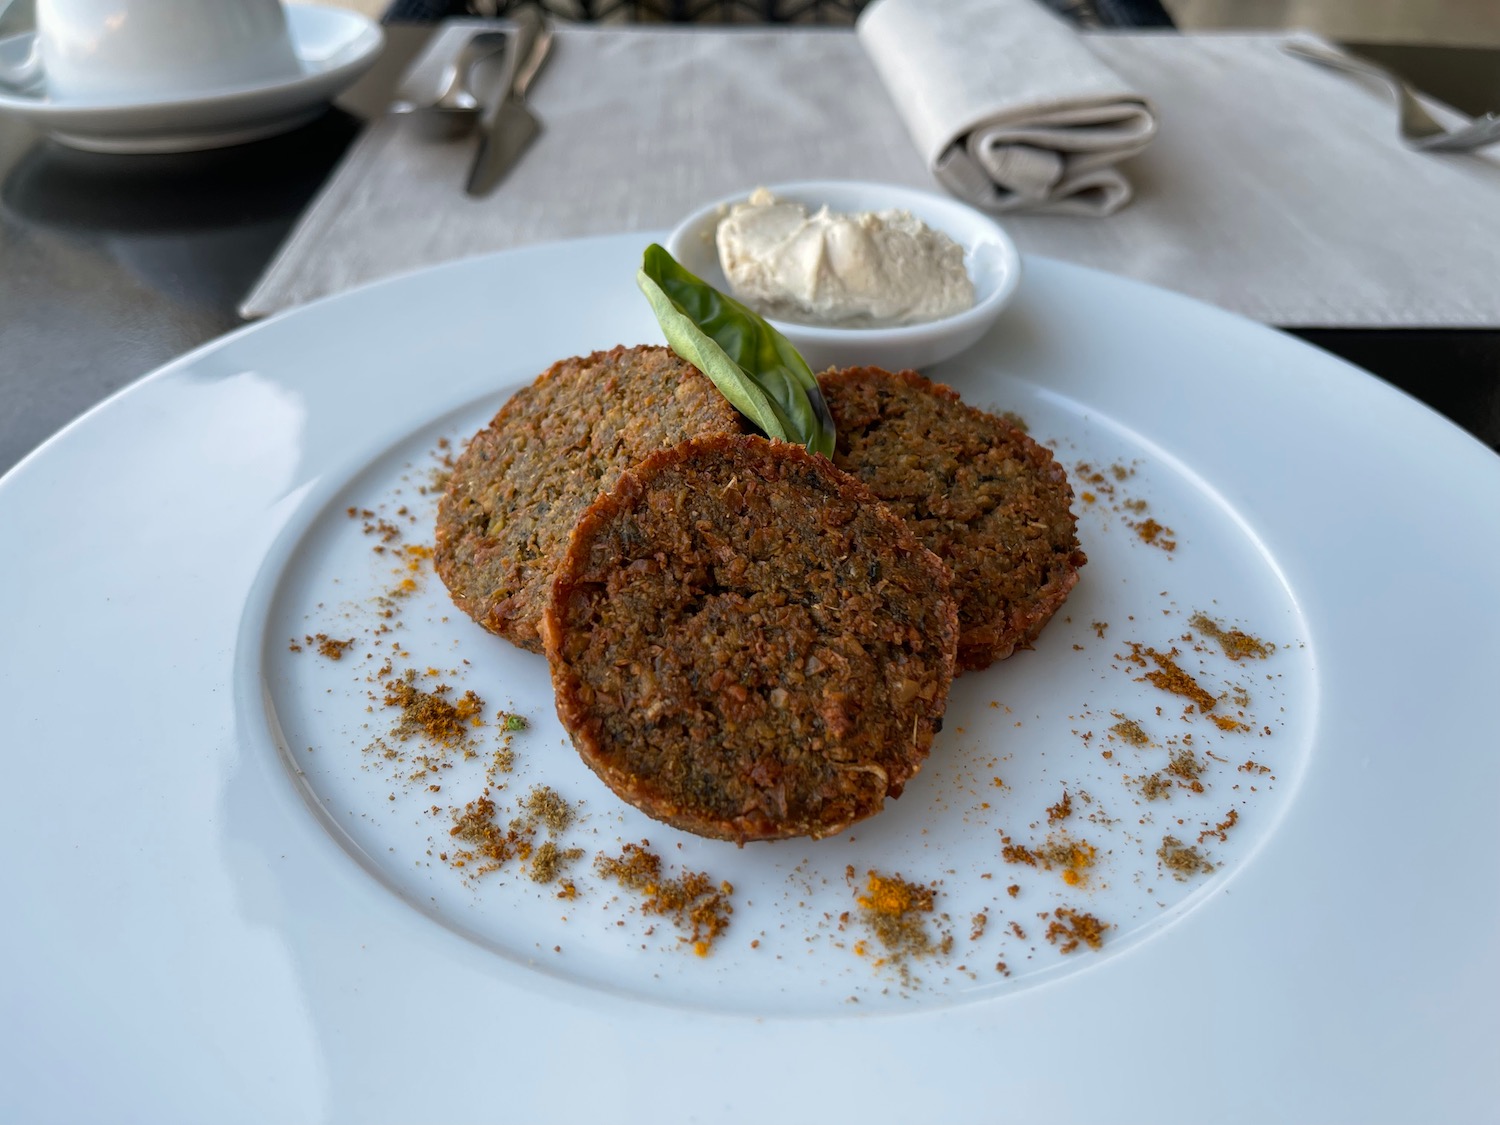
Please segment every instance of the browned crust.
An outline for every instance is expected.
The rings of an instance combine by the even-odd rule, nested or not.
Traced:
[[[959,606],[960,633],[958,661],[961,670],[980,669],[1032,644],[1077,582],[1086,558],[1077,541],[1072,491],[1063,468],[1045,448],[1002,419],[964,404],[953,390],[909,370],[894,373],[870,366],[825,372],[818,378],[838,428],[835,463],[867,484],[951,570]]]
[[[552,577],[579,514],[626,469],[654,451],[700,433],[735,433],[745,429],[742,418],[703,374],[662,346],[621,347],[560,361],[508,400],[487,427],[474,436],[457,461],[438,510],[434,564],[457,606],[486,628],[531,651],[543,651],[538,629]]]
[[[650,456],[583,513],[555,581],[542,625],[560,717],[585,761],[616,794],[654,818],[690,832],[738,841],[835,834],[881,809],[918,771],[938,730],[954,668],[957,618],[945,568],[864,486],[800,447],[751,436],[702,437]]]

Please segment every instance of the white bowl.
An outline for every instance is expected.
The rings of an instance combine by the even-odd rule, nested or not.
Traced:
[[[809,181],[766,186],[777,199],[801,203],[813,210],[826,204],[836,213],[903,209],[951,238],[964,249],[964,263],[975,288],[975,305],[966,311],[936,321],[896,327],[865,328],[816,326],[768,318],[816,371],[831,367],[866,365],[891,369],[922,368],[954,356],[973,345],[988,331],[1019,285],[1022,261],[1013,242],[997,223],[965,204],[943,196],[900,186],[854,181]],[[732,205],[747,200],[750,190],[710,203],[688,216],[670,235],[665,247],[684,267],[723,292],[732,293],[719,262],[715,238],[717,226]]]

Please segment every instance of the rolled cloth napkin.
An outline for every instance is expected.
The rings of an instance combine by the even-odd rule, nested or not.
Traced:
[[[862,14],[856,27],[860,38],[933,174],[951,193],[983,209],[998,212],[1024,210],[1082,215],[1109,215],[1129,202],[1133,191],[1116,164],[1144,149],[1156,132],[1156,117],[1148,100],[1130,89],[1090,51],[1074,30],[1035,0],[875,0]]]

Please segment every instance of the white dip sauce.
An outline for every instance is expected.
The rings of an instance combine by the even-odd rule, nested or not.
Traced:
[[[963,264],[963,249],[943,233],[931,229],[908,212],[897,210],[851,214],[831,213],[826,206],[811,215],[802,204],[776,200],[765,188],[757,189],[746,203],[734,205],[716,229],[720,263],[736,297],[765,315],[804,323],[851,326],[890,326],[929,322],[966,310],[974,304],[973,284]]]

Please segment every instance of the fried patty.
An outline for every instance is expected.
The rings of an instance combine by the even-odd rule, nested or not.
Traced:
[[[746,427],[741,417],[706,377],[666,348],[642,346],[562,360],[511,397],[485,429],[476,434],[458,460],[437,513],[435,567],[459,607],[481,625],[527,650],[543,651],[538,627],[554,573],[579,515],[628,468],[653,452],[695,435],[739,433]]]
[[[543,626],[561,720],[588,765],[621,797],[656,819],[697,834],[738,841],[835,834],[881,809],[919,769],[938,730],[954,668],[958,621],[945,567],[861,484],[798,446],[748,435],[696,438],[647,458],[583,513],[555,582]]]
[[[1077,541],[1072,492],[1064,470],[1049,451],[1004,420],[964,404],[955,392],[912,371],[893,372],[864,367],[825,372],[818,378],[837,425],[836,465],[859,479],[912,528],[921,541],[949,566],[959,607],[960,633],[958,655],[959,670],[979,669],[1010,656],[1017,647],[1029,647],[1075,585],[1086,558]]]

